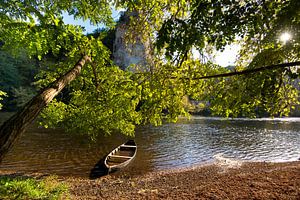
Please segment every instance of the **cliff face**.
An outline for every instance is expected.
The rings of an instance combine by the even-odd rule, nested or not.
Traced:
[[[139,33],[136,33],[136,36],[132,39],[135,39],[133,43],[126,42],[126,33],[127,35],[129,21],[131,16],[133,17],[137,17],[137,13],[129,13],[125,12],[122,16],[116,28],[115,39],[113,47],[113,56],[115,64],[119,66],[124,70],[129,70],[133,72],[147,71],[147,57],[149,54],[149,47],[148,42],[142,42],[139,36]]]

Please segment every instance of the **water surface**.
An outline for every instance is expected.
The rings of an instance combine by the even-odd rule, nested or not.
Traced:
[[[138,147],[137,157],[129,167],[119,173],[134,174],[140,174],[152,171],[188,167],[214,161],[216,155],[237,160],[248,161],[270,161],[275,162],[294,161],[300,159],[300,118],[270,119],[262,119],[254,120],[244,119],[226,120],[219,118],[193,117],[191,120],[181,119],[175,124],[165,124],[159,127],[148,126],[138,127],[136,130],[136,140]],[[91,143],[86,136],[74,134],[68,134],[60,129],[45,129],[32,125],[14,146],[4,159],[0,166],[0,170],[14,170],[20,172],[34,172],[72,176],[88,177],[95,166],[101,159],[115,147],[127,140],[125,136],[115,134],[110,137],[100,136],[95,143]]]

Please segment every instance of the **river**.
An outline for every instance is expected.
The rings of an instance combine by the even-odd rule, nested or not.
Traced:
[[[266,161],[277,162],[294,161],[300,159],[300,118],[266,119],[228,119],[204,117],[193,117],[189,120],[182,118],[175,124],[165,124],[159,127],[147,126],[141,126],[136,129],[136,140],[138,147],[138,152],[134,161],[125,169],[118,173],[125,174],[141,174],[153,171],[189,167],[213,162],[218,157],[227,158],[239,161]],[[109,137],[99,136],[95,142],[91,142],[85,135],[69,134],[60,129],[47,129],[32,125],[21,137],[4,159],[0,166],[0,170],[13,170],[22,173],[30,173],[34,172],[67,176],[88,177],[99,166],[104,156],[108,153],[115,147],[127,140],[125,136],[118,134],[114,134]]]

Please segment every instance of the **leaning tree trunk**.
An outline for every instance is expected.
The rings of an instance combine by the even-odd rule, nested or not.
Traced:
[[[5,122],[0,128],[0,163],[4,156],[20,136],[33,121],[47,104],[59,93],[61,92],[63,88],[67,85],[79,75],[83,66],[84,66],[87,61],[90,61],[90,57],[84,55],[75,65],[72,69],[52,83],[46,88],[42,90],[39,94],[34,97],[18,112]]]

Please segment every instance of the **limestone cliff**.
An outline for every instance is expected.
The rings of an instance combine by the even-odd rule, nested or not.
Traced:
[[[121,17],[116,27],[115,35],[115,39],[113,47],[113,59],[116,65],[120,66],[124,70],[129,70],[134,72],[143,71],[147,71],[147,58],[149,55],[149,43],[141,40],[137,32],[133,39],[135,41],[130,43],[126,41],[126,34],[127,34],[130,17],[135,17],[138,15],[132,12],[130,13],[124,12]]]

